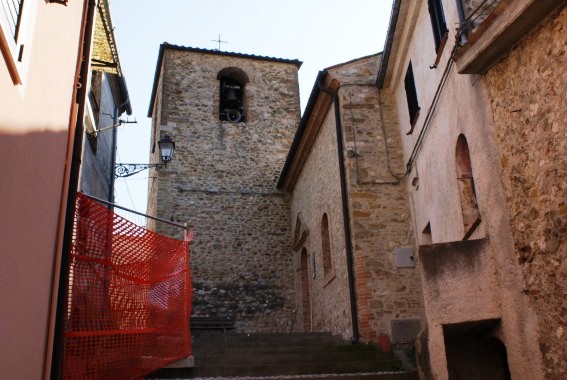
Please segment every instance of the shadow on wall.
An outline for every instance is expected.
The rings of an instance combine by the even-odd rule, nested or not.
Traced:
[[[63,182],[68,133],[65,129],[60,132],[38,132],[16,135],[0,131],[0,250],[3,260],[0,270],[0,291],[2,323],[0,329],[3,344],[0,355],[3,359],[0,372],[3,378],[40,378],[43,369],[51,293],[52,279],[57,237],[57,229]]]

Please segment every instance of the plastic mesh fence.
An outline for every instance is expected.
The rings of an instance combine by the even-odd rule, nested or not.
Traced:
[[[138,379],[149,373],[190,355],[191,350],[190,343],[189,321],[192,291],[189,267],[189,235],[182,241],[163,236],[136,225],[115,214],[105,207],[91,200],[82,194],[78,194],[75,215],[74,236],[69,273],[69,283],[64,338],[64,350],[61,379]]]

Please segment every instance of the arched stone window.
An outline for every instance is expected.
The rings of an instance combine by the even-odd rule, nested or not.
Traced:
[[[219,113],[219,118],[221,121],[240,122],[246,121],[245,112],[245,86],[249,79],[245,72],[240,69],[234,67],[230,67],[222,70],[218,73],[217,78],[220,82]]]
[[[465,234],[463,240],[468,239],[480,223],[480,219],[472,170],[471,161],[467,139],[462,133],[458,138],[456,149],[456,163],[457,179],[459,190],[461,207]]]
[[[325,213],[322,218],[321,225],[321,235],[322,251],[323,265],[324,275],[327,275],[332,272],[331,246],[330,237],[329,225],[328,218],[327,214]]]

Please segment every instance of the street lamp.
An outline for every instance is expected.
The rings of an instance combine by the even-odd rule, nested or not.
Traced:
[[[158,141],[158,146],[160,153],[160,158],[162,163],[149,164],[127,163],[117,163],[115,166],[115,178],[121,178],[128,177],[142,171],[151,168],[155,168],[157,171],[164,167],[172,160],[175,149],[175,142],[167,135]]]
[[[171,139],[169,135],[166,135],[166,136],[158,141],[158,146],[160,153],[161,159],[164,163],[164,165],[171,161],[174,153],[175,148],[175,144]]]

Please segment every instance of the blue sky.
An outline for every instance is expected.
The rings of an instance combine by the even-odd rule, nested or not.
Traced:
[[[121,62],[126,79],[137,124],[125,124],[119,128],[118,161],[144,163],[149,161],[150,118],[146,118],[159,46],[163,42],[208,49],[218,49],[218,44],[212,41],[220,36],[224,42],[220,50],[300,60],[304,63],[299,72],[301,105],[304,109],[318,71],[333,65],[382,51],[389,21],[392,0],[288,0],[284,1],[258,0],[162,0],[158,2],[147,0],[111,0],[110,5]],[[146,210],[148,170],[137,175],[116,181],[116,203],[142,212]]]

